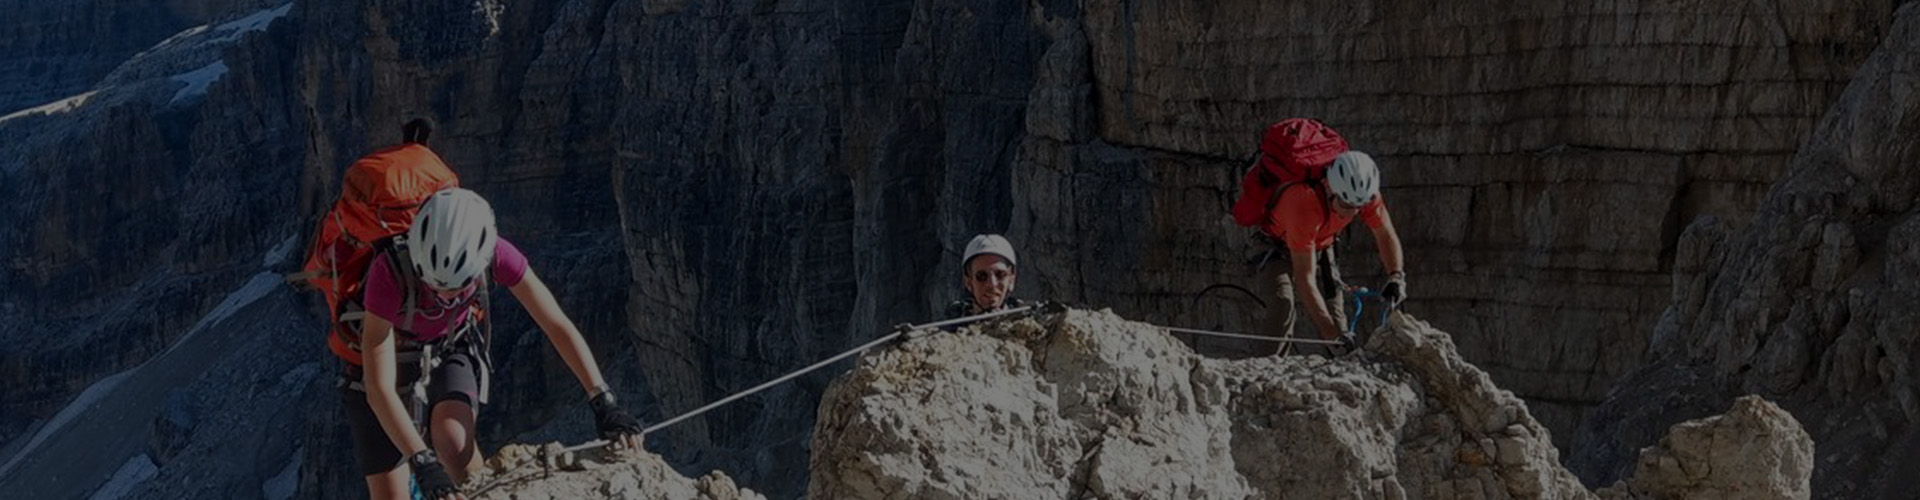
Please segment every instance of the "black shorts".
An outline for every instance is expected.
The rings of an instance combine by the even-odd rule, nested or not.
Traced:
[[[351,431],[358,467],[363,476],[381,474],[392,470],[401,464],[404,458],[382,427],[367,401],[367,394],[348,383],[362,379],[363,371],[360,366],[345,365],[340,392],[344,411]],[[456,400],[466,403],[477,412],[478,404],[484,402],[482,384],[486,369],[473,352],[456,352],[445,355],[441,363],[433,372],[427,386],[427,409],[411,410],[420,412],[414,418],[424,419],[432,407],[443,401]],[[403,402],[409,399],[405,392],[417,379],[419,368],[415,362],[400,362],[398,383],[401,388]]]

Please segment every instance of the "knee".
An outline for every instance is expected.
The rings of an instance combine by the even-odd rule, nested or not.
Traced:
[[[431,412],[432,418],[430,428],[434,447],[442,451],[443,456],[448,451],[463,451],[472,438],[474,422],[474,414],[472,408],[465,403],[457,400],[446,400],[435,404]]]

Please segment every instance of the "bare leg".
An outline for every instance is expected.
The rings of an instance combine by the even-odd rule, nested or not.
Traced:
[[[432,411],[431,440],[436,453],[456,483],[464,482],[482,461],[478,459],[479,452],[475,435],[475,412],[466,402],[451,399],[442,401],[434,406]]]
[[[411,478],[410,471],[404,463],[387,472],[365,476],[371,500],[406,500],[410,498],[409,482]]]

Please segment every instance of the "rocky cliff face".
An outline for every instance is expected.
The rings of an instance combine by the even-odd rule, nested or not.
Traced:
[[[45,108],[0,119],[0,256],[0,379],[17,388],[0,397],[0,457],[94,384],[155,357],[258,271],[258,258],[308,230],[349,160],[394,138],[403,119],[425,114],[442,123],[433,146],[502,211],[503,233],[523,246],[604,358],[655,417],[678,413],[870,338],[881,325],[924,319],[954,293],[958,249],[974,232],[1007,231],[1025,254],[1020,294],[1074,300],[1157,321],[1246,330],[1257,315],[1241,301],[1190,302],[1191,294],[1214,282],[1251,283],[1240,261],[1255,250],[1223,216],[1242,160],[1264,124],[1285,116],[1319,116],[1387,165],[1387,194],[1409,248],[1416,311],[1460,336],[1461,352],[1531,403],[1549,432],[1563,441],[1611,380],[1633,366],[1673,282],[1666,257],[1693,251],[1678,237],[1687,220],[1710,213],[1734,230],[1890,26],[1894,2],[1866,0],[1767,6],[1696,1],[1557,6],[1206,2],[1143,5],[1099,0],[988,3],[920,0],[470,2],[455,7],[377,0],[362,2],[171,2],[172,15],[144,14],[151,4],[30,4],[0,36],[0,57],[9,67],[66,49],[69,35],[116,46],[75,55],[74,76],[0,80],[0,109]],[[672,429],[659,444],[679,463],[735,471],[742,482],[784,497],[804,488],[789,466],[804,457],[823,373]],[[501,393],[510,394],[483,419],[487,438],[561,434],[580,414],[561,366],[516,307],[502,316]],[[351,483],[335,427],[316,419],[304,442],[307,486]],[[1364,234],[1344,244],[1351,276],[1365,283],[1373,257]],[[238,38],[218,28],[281,7],[283,16]]]
[[[1219,3],[1137,6],[1103,2],[1039,2],[1025,6],[900,2],[850,8],[838,3],[786,3],[777,22],[732,5],[656,5],[628,38],[673,26],[673,43],[652,43],[618,62],[625,113],[616,115],[616,168],[634,284],[628,311],[644,342],[643,362],[654,379],[700,378],[713,384],[661,391],[664,408],[687,408],[869,337],[878,325],[922,317],[951,292],[958,246],[974,232],[1007,231],[1026,253],[1022,288],[1036,295],[1100,304],[1143,318],[1247,330],[1256,314],[1234,305],[1192,307],[1191,294],[1215,282],[1251,283],[1239,261],[1255,251],[1223,216],[1240,163],[1261,126],[1279,116],[1314,115],[1330,121],[1388,165],[1388,192],[1407,240],[1419,298],[1412,308],[1460,333],[1463,351],[1532,402],[1563,442],[1613,378],[1634,366],[1670,284],[1666,262],[1685,222],[1705,213],[1740,222],[1882,33],[1893,7],[1885,2],[1806,3],[1787,13],[1707,2],[1620,4],[1593,10],[1483,5],[1440,11],[1337,4],[1272,7]],[[748,405],[755,418],[722,425],[789,436],[804,421]],[[1362,235],[1346,247],[1362,283],[1373,258]],[[781,397],[805,398],[819,382],[811,379]],[[759,305],[774,295],[794,299],[770,310]],[[723,447],[738,435],[708,430]]]
[[[561,443],[551,443],[544,446],[510,445],[502,448],[489,459],[486,467],[464,485],[471,499],[539,500],[632,499],[657,500],[765,500],[764,496],[739,486],[724,473],[713,471],[696,479],[683,476],[671,468],[659,455],[601,449],[565,452]]]
[[[1920,11],[1903,6],[1884,44],[1870,57],[1794,159],[1790,170],[1747,226],[1707,218],[1689,225],[1676,252],[1671,300],[1654,333],[1648,366],[1621,380],[1581,437],[1581,448],[1592,451],[1571,462],[1584,477],[1596,482],[1619,476],[1631,466],[1626,451],[1651,444],[1654,432],[1676,421],[1699,416],[1741,393],[1763,393],[1798,414],[1820,446],[1813,486],[1818,498],[1886,498],[1906,495],[1920,486],[1902,466],[1920,443],[1910,424],[1920,420],[1911,360],[1916,309],[1911,302],[1917,258],[1912,241],[1920,228],[1914,201],[1920,185],[1909,166],[1917,159],[1913,142],[1920,105],[1907,91],[1920,64],[1913,36],[1920,31]]]
[[[104,78],[134,55],[183,30],[228,18],[235,13],[261,9],[285,2],[272,0],[171,0],[163,1],[87,0],[64,2],[43,2],[27,0],[0,1],[0,10],[8,13],[10,21],[0,27],[0,116],[93,90]]]
[[[1203,358],[1156,326],[1122,320],[1110,313],[1072,312],[919,337],[869,356],[827,390],[816,429],[809,495],[816,498],[1597,498],[1561,466],[1547,433],[1522,402],[1458,355],[1449,336],[1403,314],[1372,334],[1361,354],[1331,360],[1318,357],[1261,358],[1231,361]],[[1631,480],[1601,492],[1600,498],[1807,498],[1813,443],[1789,414],[1753,397],[1723,417],[1679,426],[1665,442],[1641,456],[1642,471]]]
[[[285,82],[296,73],[284,62],[292,48],[263,34],[287,13],[286,8],[229,12],[221,21],[186,29],[125,61],[94,89],[52,104],[0,117],[0,171],[1,253],[7,259],[0,271],[0,375],[12,388],[0,396],[0,440],[13,441],[50,418],[77,394],[100,379],[142,364],[186,336],[230,292],[250,281],[264,262],[277,262],[299,244],[286,194],[295,191],[294,178],[272,167],[297,164],[302,130],[294,121],[297,100]]]
[[[85,495],[109,485],[140,485],[115,494],[165,497],[248,496],[276,479],[268,498],[332,497],[341,485],[357,485],[331,384],[337,368],[325,353],[315,300],[245,301],[226,313],[226,299],[297,259],[319,207],[334,195],[339,172],[354,155],[398,138],[399,117],[430,112],[381,105],[383,122],[327,121],[317,110],[369,108],[351,96],[372,94],[376,82],[369,75],[307,62],[327,54],[362,54],[365,50],[322,44],[359,26],[334,20],[325,6],[278,2],[263,7],[215,2],[190,7],[208,22],[158,36],[75,97],[0,117],[0,189],[5,231],[0,231],[0,340],[0,373],[13,389],[0,396],[0,487],[38,497]],[[574,197],[542,192],[578,192],[580,186],[606,186],[588,176],[537,174],[530,182],[491,181],[483,163],[460,171],[504,208],[529,207],[501,218],[510,236],[520,241],[605,360],[633,358],[620,326],[624,271],[610,210],[590,210],[580,200],[612,202],[611,194]],[[519,395],[489,409],[485,430],[495,443],[517,433],[580,439],[586,407],[574,394],[543,389],[573,385],[523,312],[505,307],[496,326],[511,347],[495,355],[504,373],[496,389]],[[181,373],[155,367],[190,350],[207,356],[192,362],[214,367],[230,349],[246,355],[240,368]],[[609,363],[609,376],[643,409],[649,394],[631,363]],[[167,460],[174,455],[198,456],[235,448],[257,450],[249,459]],[[462,153],[460,127],[444,127],[436,147]],[[244,326],[210,320],[222,314],[279,316]],[[81,458],[54,454],[52,442],[97,451]],[[190,410],[162,414],[154,397],[171,398]],[[96,403],[95,396],[156,404],[107,406]],[[290,381],[270,395],[257,390],[276,376]],[[212,340],[197,331],[246,328]],[[303,411],[259,411],[271,401]],[[127,379],[148,377],[170,383],[137,385]],[[191,350],[179,347],[191,338],[210,346]],[[423,26],[410,31],[419,36],[444,36]],[[361,14],[359,6],[340,5],[342,13]]]
[[[1754,9],[1715,2],[1627,2],[1603,6],[1468,4],[1418,6],[1324,2],[1265,4],[1082,2],[1079,19],[1068,18],[1041,68],[1016,166],[1015,240],[1042,249],[1030,266],[1046,293],[1106,305],[1134,317],[1252,329],[1243,310],[1226,318],[1182,316],[1196,287],[1243,273],[1238,260],[1253,252],[1222,217],[1234,176],[1262,125],[1280,116],[1314,116],[1328,121],[1383,164],[1387,199],[1407,247],[1415,311],[1458,335],[1462,353],[1530,403],[1564,445],[1584,411],[1601,400],[1611,380],[1633,368],[1669,291],[1668,264],[1682,227],[1701,214],[1739,225],[1886,30],[1892,6],[1885,2],[1826,2]],[[1377,287],[1371,237],[1355,230],[1343,248],[1350,279]]]

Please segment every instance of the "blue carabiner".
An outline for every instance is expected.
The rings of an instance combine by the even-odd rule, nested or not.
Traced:
[[[1353,287],[1349,289],[1349,294],[1353,297],[1354,309],[1353,314],[1349,320],[1348,332],[1357,332],[1360,321],[1363,316],[1365,298],[1377,298],[1381,297],[1381,293],[1370,289],[1366,287]],[[1382,312],[1382,324],[1386,323],[1390,317],[1391,309]]]

